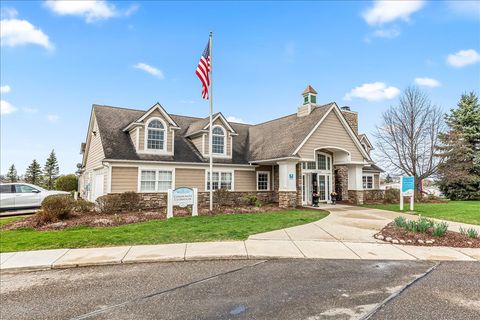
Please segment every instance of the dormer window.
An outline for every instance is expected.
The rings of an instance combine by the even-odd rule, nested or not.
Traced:
[[[212,153],[215,154],[221,154],[221,155],[225,154],[225,141],[226,135],[224,129],[221,127],[217,126],[213,128],[212,133]]]
[[[158,119],[153,119],[148,122],[147,127],[147,149],[154,150],[165,150],[165,127],[163,123]]]

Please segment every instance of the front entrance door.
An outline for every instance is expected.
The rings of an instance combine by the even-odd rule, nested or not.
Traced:
[[[319,202],[325,202],[329,201],[330,197],[329,196],[331,192],[331,174],[309,173],[303,173],[302,176],[302,205],[313,205],[313,195],[314,193],[318,194]]]

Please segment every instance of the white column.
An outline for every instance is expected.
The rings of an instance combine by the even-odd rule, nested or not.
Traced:
[[[277,162],[279,166],[279,191],[292,191],[296,192],[296,164],[299,162],[296,160],[286,160]]]
[[[362,176],[363,170],[362,172],[363,165],[348,165],[348,190],[363,190],[363,183]]]

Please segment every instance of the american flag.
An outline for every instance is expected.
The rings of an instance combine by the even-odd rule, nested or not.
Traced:
[[[196,70],[196,74],[202,83],[202,98],[204,99],[208,99],[209,95],[209,90],[210,80],[209,75],[211,64],[210,66],[211,61],[210,52],[210,39],[201,57],[198,65]]]

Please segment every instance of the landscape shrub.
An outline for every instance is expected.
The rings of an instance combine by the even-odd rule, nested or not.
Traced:
[[[417,232],[418,230],[417,226],[417,222],[413,220],[407,220],[406,222],[405,229],[412,232]]]
[[[120,199],[122,208],[127,211],[135,211],[139,209],[140,207],[140,197],[138,193],[131,191],[127,192],[125,192],[121,194],[120,195]]]
[[[74,201],[72,211],[80,213],[86,213],[90,212],[94,209],[95,205],[94,203],[83,199],[79,199],[76,201]]]
[[[417,222],[417,228],[418,232],[425,233],[429,228],[433,226],[433,224],[431,220],[424,218],[419,218]]]
[[[232,201],[232,197],[231,192],[224,188],[222,188],[214,191],[213,195],[214,199],[214,204],[215,202],[217,206],[221,207],[225,206],[230,205]]]
[[[42,213],[43,217],[42,218],[50,221],[66,219],[69,215],[74,205],[74,200],[70,196],[60,195],[51,195],[53,196],[48,196],[42,201],[41,205]]]
[[[74,174],[71,174],[67,175],[63,175],[57,178],[55,182],[55,189],[58,190],[70,192],[73,191],[77,191],[78,181],[77,176]]]
[[[434,223],[432,231],[432,233],[434,236],[441,237],[445,236],[446,233],[448,229],[448,224],[445,222],[441,222],[439,223]]]
[[[385,195],[384,202],[388,204],[389,203],[398,203],[400,200],[400,190],[398,189],[386,189],[385,191]]]
[[[399,216],[394,219],[394,225],[399,228],[405,228],[406,226],[407,221],[405,217],[401,216]]]
[[[119,194],[109,194],[101,196],[96,200],[98,207],[98,208],[101,213],[106,213],[108,214],[121,212],[122,210],[122,206],[121,195]]]
[[[243,196],[242,195],[242,200],[248,205],[257,205],[255,204],[259,201],[256,195],[251,194],[247,194]]]

